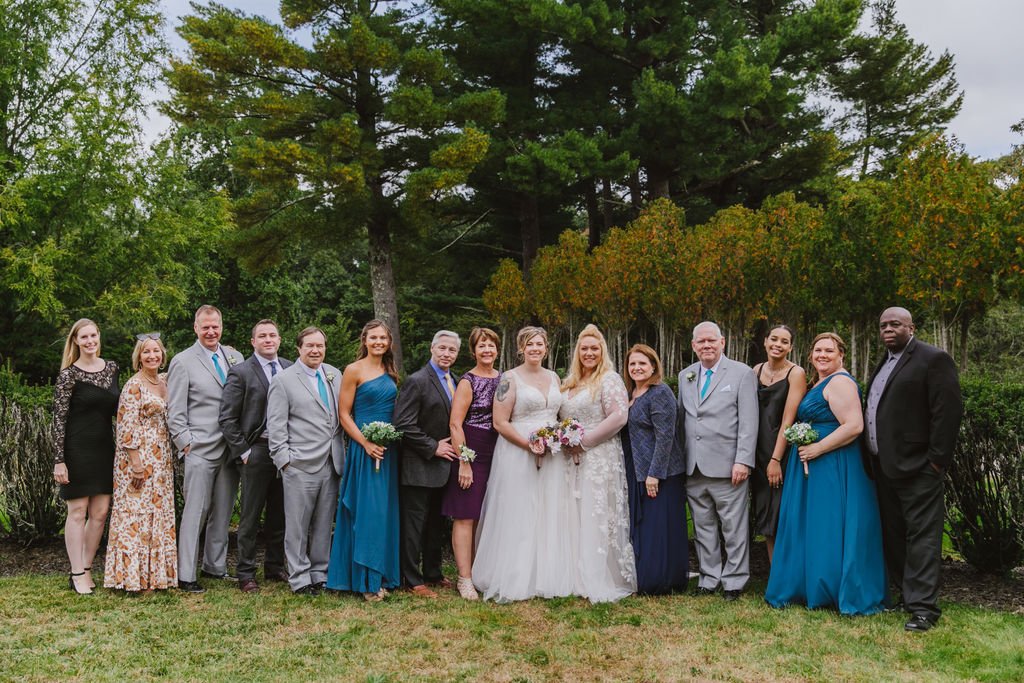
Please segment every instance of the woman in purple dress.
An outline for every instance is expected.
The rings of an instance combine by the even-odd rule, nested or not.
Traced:
[[[497,334],[491,329],[475,327],[469,337],[470,352],[476,363],[475,367],[464,374],[460,380],[453,399],[450,416],[450,431],[452,444],[460,454],[460,458],[452,461],[452,467],[442,506],[442,514],[453,518],[452,545],[458,571],[457,589],[463,598],[473,600],[479,597],[472,581],[471,574],[474,558],[474,539],[489,475],[494,448],[498,435],[492,424],[492,404],[501,374],[494,368],[499,352],[500,341]],[[470,458],[465,449],[475,451],[475,457]]]

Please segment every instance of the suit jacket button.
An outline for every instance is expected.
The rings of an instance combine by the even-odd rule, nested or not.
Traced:
[[[701,436],[697,435],[699,436],[696,436],[696,440],[701,440]]]

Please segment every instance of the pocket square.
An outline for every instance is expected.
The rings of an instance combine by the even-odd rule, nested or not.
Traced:
[[[725,392],[731,392],[732,390],[731,385],[724,385],[726,386],[720,388],[719,391],[724,393]]]

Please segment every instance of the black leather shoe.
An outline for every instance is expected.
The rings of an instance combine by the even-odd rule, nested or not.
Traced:
[[[238,580],[236,576],[232,576],[226,573],[222,574],[216,574],[203,570],[199,573],[201,577],[226,581],[237,582]]]
[[[936,623],[926,615],[913,615],[905,624],[905,631],[921,632],[925,632],[931,629]]]
[[[270,582],[283,582],[287,583],[289,579],[288,573],[283,570],[277,572],[265,573],[265,581]]]
[[[311,597],[315,597],[320,595],[320,591],[315,584],[309,584],[292,592],[297,595],[301,595]]]
[[[743,592],[742,590],[723,590],[723,596],[726,601],[737,601],[741,596]]]
[[[183,592],[195,594],[201,594],[206,592],[206,589],[201,586],[197,581],[180,581],[178,585],[178,590]]]
[[[698,587],[695,591],[695,595],[699,597],[710,596],[715,595],[717,589],[710,589],[703,587]]]

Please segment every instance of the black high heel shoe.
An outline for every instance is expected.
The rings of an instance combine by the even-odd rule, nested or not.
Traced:
[[[75,583],[74,578],[78,576],[86,575],[84,571],[76,573],[69,573],[68,585],[69,589],[73,591],[79,595],[89,595],[93,594],[93,590],[89,589],[83,592],[79,590]]]

